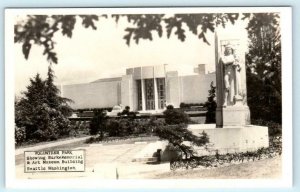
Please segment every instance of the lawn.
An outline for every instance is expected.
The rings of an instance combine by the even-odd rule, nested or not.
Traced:
[[[270,159],[265,159],[257,161],[252,162],[248,162],[240,164],[235,164],[223,167],[208,169],[181,170],[171,171],[167,173],[158,174],[150,177],[156,179],[197,179],[201,178],[206,179],[270,179],[279,178],[281,175],[281,157],[278,156]]]

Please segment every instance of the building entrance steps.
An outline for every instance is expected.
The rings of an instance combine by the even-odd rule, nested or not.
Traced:
[[[155,156],[155,152],[156,153],[158,149],[164,150],[168,144],[168,141],[157,141],[153,143],[150,143],[146,146],[138,153],[133,157],[132,161],[135,162],[153,162],[157,160],[157,156]]]

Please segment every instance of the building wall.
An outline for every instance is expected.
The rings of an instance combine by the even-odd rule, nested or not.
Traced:
[[[188,103],[203,103],[207,101],[208,93],[210,89],[210,85],[213,80],[215,86],[216,84],[216,79],[215,74],[202,74],[204,75],[200,75],[184,76],[180,77],[180,80],[181,102]]]
[[[148,66],[140,67],[130,68],[126,69],[126,75],[132,75],[133,77],[133,79],[151,79],[155,77],[156,78],[161,78],[165,77],[165,67],[164,65],[161,65],[157,66]]]
[[[188,103],[204,103],[207,101],[208,93],[209,89],[210,91],[210,85],[213,80],[215,86],[216,79],[214,78],[216,78],[214,73],[211,74],[196,75],[186,76],[176,76],[176,74],[171,76],[167,76],[167,88],[166,86],[167,93],[166,97],[167,101],[167,105],[171,104],[175,107],[179,107],[181,102]]]
[[[215,86],[216,76],[215,78],[215,73],[210,74],[198,73],[197,75],[183,76],[178,76],[178,72],[167,72],[166,74],[163,66],[159,67],[144,67],[127,69],[126,74],[128,74],[118,78],[102,79],[90,83],[84,84],[66,85],[61,88],[62,96],[71,99],[75,102],[70,104],[73,109],[92,108],[101,108],[112,107],[121,104],[124,106],[128,106],[133,110],[137,110],[138,106],[137,89],[137,85],[136,80],[140,79],[153,78],[166,77],[166,105],[172,104],[175,107],[179,107],[181,102],[188,103],[203,103],[207,101],[208,91],[210,88],[210,84],[213,80]]]
[[[125,108],[125,106],[129,106],[132,110],[133,108],[133,80],[132,75],[124,75],[123,77],[122,75],[121,88],[121,103]]]
[[[166,84],[166,105],[172,105],[177,108],[180,104],[180,78],[177,76],[173,76],[171,77],[167,77]]]
[[[64,85],[62,91],[62,93],[63,97],[71,99],[75,102],[70,104],[73,109],[92,108],[101,108],[112,107],[116,105],[120,104],[121,98],[120,99],[121,87],[121,82],[119,81],[110,81],[112,82],[107,81],[109,82],[88,83],[84,84]]]

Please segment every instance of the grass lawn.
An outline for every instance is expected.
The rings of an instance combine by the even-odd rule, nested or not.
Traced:
[[[231,165],[224,167],[215,168],[209,169],[205,169],[183,170],[177,170],[173,172],[171,171],[167,173],[159,174],[154,176],[154,179],[197,179],[201,178],[206,179],[270,179],[279,178],[281,175],[281,157],[275,157],[270,159],[265,159],[257,161],[244,163],[240,164]]]

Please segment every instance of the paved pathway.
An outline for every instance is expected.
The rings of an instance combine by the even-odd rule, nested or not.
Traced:
[[[169,171],[169,163],[153,165],[137,162],[132,162],[134,156],[139,152],[152,143],[150,142],[137,142],[139,143],[121,144],[104,144],[106,145],[98,144],[84,145],[80,147],[72,148],[75,149],[86,149],[86,167],[85,172],[65,172],[31,173],[24,173],[24,165],[23,163],[16,165],[16,172],[17,178],[31,178],[29,179],[38,178],[40,179],[45,178],[69,178],[84,177],[88,178],[111,179],[134,179],[149,178],[149,174],[157,174],[167,172]]]

